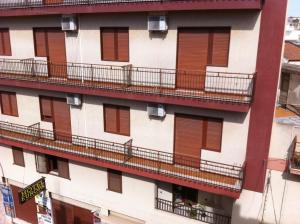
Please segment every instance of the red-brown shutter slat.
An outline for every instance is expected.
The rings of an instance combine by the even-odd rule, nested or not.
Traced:
[[[123,61],[128,62],[129,60],[129,33],[128,28],[118,28],[117,31],[117,51],[118,55],[117,60],[119,61]]]
[[[197,89],[201,89],[204,87],[205,77],[205,72],[207,63],[208,55],[208,47],[209,43],[208,41],[209,33],[207,29],[187,28],[182,29],[178,29],[178,38],[177,61],[177,68],[178,70],[176,80],[176,87],[181,88]]]
[[[58,172],[59,176],[65,178],[69,179],[70,178],[69,173],[69,165],[68,160],[61,158],[57,158]]]
[[[175,118],[175,159],[176,163],[196,167],[200,167],[200,155],[202,146],[203,126],[203,119],[200,117],[188,115],[176,115]]]
[[[45,97],[41,96],[40,99],[41,118],[44,122],[45,121],[53,122],[52,103],[52,101],[50,97]]]
[[[1,95],[1,110],[2,114],[9,115],[11,115],[10,98],[10,95],[8,93],[4,92],[2,92]]]
[[[14,93],[10,93],[10,97],[11,111],[11,115],[14,116],[18,116],[18,110],[17,101],[16,94]]]
[[[117,108],[116,106],[108,105],[104,105],[104,116],[105,132],[116,133],[118,132],[117,125]]]
[[[108,189],[115,192],[122,193],[122,172],[120,171],[113,170],[109,169],[108,171],[107,169],[108,179]]]
[[[205,148],[211,150],[217,151],[221,151],[222,130],[222,121],[223,120],[219,119],[208,118],[206,122],[207,122],[207,127],[206,140],[206,144]]]
[[[54,121],[55,135],[57,140],[59,140],[71,142],[72,140],[71,121],[70,112],[70,108],[66,101],[66,99],[60,98],[53,98],[53,113]]]
[[[14,164],[21,166],[23,166],[24,168],[25,164],[23,150],[22,148],[14,147],[12,147],[13,158],[14,160]]]
[[[130,108],[126,107],[119,107],[119,132],[120,134],[129,136],[130,134]]]
[[[2,35],[4,48],[3,55],[9,56],[12,55],[11,52],[11,45],[10,38],[9,29],[3,29]]]
[[[51,66],[49,66],[49,70],[50,76],[55,77],[65,78],[67,77],[66,56],[65,37],[65,33],[60,29],[57,28],[47,29],[47,37],[48,43],[47,41],[48,47],[48,58],[51,63]]]
[[[228,64],[229,47],[230,41],[230,29],[228,28],[217,28],[213,30],[213,33],[212,38],[213,36],[212,45],[212,59],[211,64],[214,66],[227,66]]]
[[[12,185],[10,185],[12,190],[14,202],[15,209],[16,213],[16,217],[32,224],[36,224],[38,223],[37,218],[37,210],[36,206],[35,199],[33,198],[26,202],[27,203],[21,204],[19,203],[18,192],[22,190],[22,189],[16,186]]]
[[[101,31],[101,48],[102,60],[112,61],[116,60],[116,46],[115,33],[115,29],[111,28],[102,28]]]
[[[47,57],[47,53],[46,46],[47,45],[46,38],[46,31],[43,29],[34,29],[33,34],[34,32],[34,40],[35,52],[35,56],[42,57]]]

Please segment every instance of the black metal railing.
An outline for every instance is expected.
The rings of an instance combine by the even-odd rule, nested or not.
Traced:
[[[27,80],[37,82],[42,82],[54,84],[92,88],[141,94],[148,94],[172,97],[176,97],[191,98],[195,100],[210,100],[234,103],[247,104],[251,102],[253,91],[255,74],[202,71],[185,71],[170,69],[154,68],[134,67],[131,65],[120,66],[112,65],[88,64],[71,63],[63,64],[56,64],[44,61],[38,61],[31,59],[16,60],[10,59],[0,59],[0,79],[6,79]]]
[[[232,191],[241,192],[243,177],[243,167],[225,164],[204,160],[198,160],[198,167],[195,167],[195,159],[186,156],[179,161],[185,165],[179,165],[174,162],[174,155],[170,153],[133,146],[131,140],[123,144],[96,139],[75,135],[71,135],[59,133],[52,131],[41,129],[38,123],[30,126],[26,126],[0,121],[0,137],[6,139],[41,147],[56,151],[62,152],[88,158],[115,164],[158,174],[175,177],[180,179],[187,180],[197,183],[204,183],[213,186],[218,187]]]
[[[206,211],[205,208],[195,208],[195,207],[182,204],[177,204],[171,201],[163,200],[165,199],[156,198],[156,208],[160,210],[172,213],[189,218],[197,220],[203,222],[213,224],[230,224],[231,222],[231,217],[220,214],[219,214],[215,212]]]

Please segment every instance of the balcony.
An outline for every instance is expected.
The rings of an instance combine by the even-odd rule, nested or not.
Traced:
[[[0,73],[1,85],[17,87],[21,87],[48,90],[104,96],[109,97],[179,105],[244,112],[248,111],[252,99],[254,84],[255,74],[231,73],[206,71],[200,72],[186,71],[182,71],[170,69],[150,68],[134,67],[132,65],[118,66],[113,65],[85,64],[67,63],[69,64],[55,64],[44,61],[38,61],[30,59],[20,60],[0,59]]]
[[[197,10],[238,10],[245,9],[260,10],[262,6],[262,0],[234,0],[236,1],[226,0],[219,1],[215,0],[211,1],[203,0],[1,0],[0,7],[0,16],[13,16],[32,15],[55,14],[85,13],[121,12],[162,11]]]
[[[300,141],[299,143],[296,137],[295,137],[292,144],[292,151],[290,157],[290,163],[289,165],[290,173],[297,175],[300,175]]]
[[[216,224],[230,224],[231,222],[231,217],[227,216],[213,212],[208,211],[203,207],[202,206],[198,207],[190,205],[178,203],[158,198],[156,198],[156,209],[157,209],[175,214],[182,216],[200,221],[205,223]]]
[[[25,126],[4,122],[0,122],[0,143],[20,147],[37,152],[48,154],[68,159],[98,166],[115,169],[125,172],[149,178],[189,187],[235,198],[238,198],[242,188],[243,176],[243,167],[224,164],[203,160],[200,161],[199,168],[195,168],[195,159],[186,157],[182,158],[185,165],[174,164],[174,154],[133,146],[131,140],[123,144],[84,137],[75,135],[69,136],[58,136],[52,131],[46,130],[39,128],[39,123],[29,126]]]

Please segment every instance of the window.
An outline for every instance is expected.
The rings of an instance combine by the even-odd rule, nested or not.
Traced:
[[[68,160],[62,158],[49,155],[39,154],[41,153],[36,153],[36,166],[37,172],[42,173],[51,174],[68,179],[70,178],[69,173],[69,167]]]
[[[210,118],[205,118],[203,124],[205,128],[206,126],[206,130],[204,133],[205,136],[202,138],[204,139],[203,144],[203,148],[214,151],[221,151],[222,131],[223,121],[222,119]]]
[[[128,62],[129,60],[129,29],[127,28],[101,28],[101,52],[102,60],[111,61],[121,61]]]
[[[229,47],[230,41],[230,28],[213,28],[209,30],[209,42],[208,46],[209,48],[208,63],[209,65],[218,66],[227,66],[228,64]]]
[[[41,120],[44,121],[53,122],[53,106],[51,97],[40,96],[40,106]]]
[[[47,57],[47,37],[46,39],[47,34],[45,29],[39,28],[35,28],[33,31],[34,37],[35,55],[35,56],[40,57]]]
[[[14,164],[20,166],[25,167],[24,157],[23,150],[22,148],[14,147],[12,147],[13,158]]]
[[[122,193],[122,173],[123,172],[119,171],[109,169],[107,170],[108,178],[108,190],[120,193]]]
[[[105,132],[113,133],[118,134],[130,136],[130,108],[128,107],[112,105],[104,105],[104,128]]]
[[[18,117],[18,111],[17,104],[16,93],[8,92],[2,92],[0,93],[1,97],[0,103],[1,105],[1,110],[2,114],[14,116]]]
[[[10,40],[9,29],[7,28],[0,28],[0,55],[10,56],[12,55],[11,52],[11,45]]]

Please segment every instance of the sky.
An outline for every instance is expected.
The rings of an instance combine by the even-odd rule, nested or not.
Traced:
[[[289,0],[288,7],[288,16],[300,16],[300,0]]]

